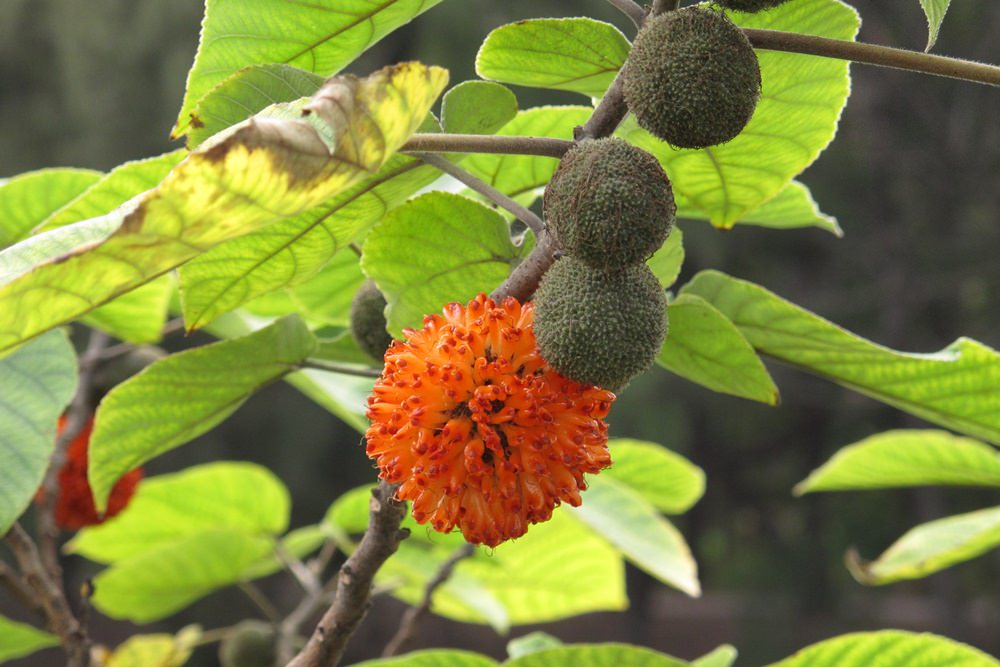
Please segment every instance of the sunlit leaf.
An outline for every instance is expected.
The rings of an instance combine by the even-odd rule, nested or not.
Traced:
[[[650,649],[632,645],[608,643],[588,645],[569,645],[536,652],[504,663],[506,667],[577,667],[583,665],[590,667],[673,667],[685,667],[688,663]]]
[[[874,561],[866,562],[852,552],[847,564],[853,576],[860,582],[867,585],[881,585],[908,579],[918,579],[956,564],[978,557],[1000,545],[1000,506],[949,517],[922,524],[910,530]]]
[[[167,318],[169,304],[174,288],[174,278],[169,275],[164,275],[116,298],[110,302],[88,313],[83,319],[87,324],[104,331],[127,342],[135,344],[155,343],[161,340],[163,327]]]
[[[761,287],[714,271],[706,271],[697,275],[681,292],[702,296],[731,320],[758,351],[827,378],[934,423],[1000,444],[1000,353],[976,341],[963,337],[935,355],[898,352],[863,339],[783,299]]]
[[[795,488],[795,494],[823,491],[890,488],[938,484],[988,486],[1000,486],[1000,453],[989,445],[942,431],[924,430],[897,430],[879,434],[843,448]]]
[[[614,25],[588,18],[572,18],[546,18],[521,21],[497,28],[488,35],[476,58],[476,71],[483,78],[524,86],[573,91],[592,97],[602,97],[628,55],[631,44]]]
[[[920,0],[920,4],[924,11],[928,22],[928,41],[925,49],[930,52],[937,40],[939,32],[945,16],[949,8],[951,0]]]
[[[281,3],[275,6],[275,0],[242,0],[236,3],[223,0],[207,0],[198,53],[188,76],[185,96],[173,133],[174,138],[182,135],[191,124],[198,124],[189,117],[199,101],[217,85],[238,71],[248,66],[278,63],[293,66],[324,77],[335,74],[366,50],[397,28],[438,4],[442,0],[317,0],[307,3]]]
[[[663,287],[670,287],[675,282],[680,273],[685,256],[682,231],[679,227],[675,226],[663,246],[653,254],[647,263]]]
[[[466,651],[439,649],[419,651],[400,656],[365,661],[360,663],[354,663],[353,667],[495,667],[499,664],[490,658],[479,654]]]
[[[455,133],[480,134],[493,134],[516,116],[518,109],[517,97],[505,86],[491,82],[473,80],[460,83],[446,93],[442,100],[442,124],[446,132]]]
[[[57,420],[74,395],[77,384],[77,357],[64,331],[54,331],[0,357],[0,535],[5,534],[13,523],[25,510],[41,483],[55,445]]]
[[[96,171],[67,168],[53,168],[22,174],[0,184],[0,249],[24,239],[51,214],[61,208],[99,180],[103,174]]]
[[[730,667],[736,660],[738,656],[738,652],[733,646],[727,645],[723,645],[709,653],[691,662],[691,667]]]
[[[523,636],[515,638],[508,642],[506,650],[509,658],[514,659],[543,650],[564,645],[558,638],[541,631],[535,631]]]
[[[89,478],[97,506],[103,509],[110,490],[121,475],[156,456],[183,444],[214,427],[233,412],[256,391],[296,370],[315,348],[315,339],[298,317],[289,317],[245,337],[220,342],[178,353],[155,362],[137,375],[112,389],[99,405],[89,451]]]
[[[134,635],[118,646],[106,661],[106,667],[181,667],[187,662],[201,638],[201,629],[197,626],[188,626],[179,631],[177,635],[161,634],[148,634]]]
[[[203,531],[224,528],[254,534],[276,535],[287,529],[290,511],[290,496],[283,483],[266,468],[252,463],[218,462],[189,468],[180,472],[144,479],[125,510],[107,522],[82,529],[67,545],[66,550],[103,563],[116,562]]]
[[[56,636],[26,624],[16,622],[0,616],[0,662],[24,657],[46,648],[60,645],[59,640]]]
[[[105,217],[77,223],[19,243],[0,254],[0,350],[7,349],[65,321],[72,320],[119,295],[149,281],[218,244],[318,205],[378,170],[421,123],[448,78],[445,71],[411,62],[383,69],[364,79],[333,78],[307,106],[271,109],[283,118],[256,116],[202,146],[177,166],[159,186]],[[302,119],[303,109],[311,114]]]
[[[792,229],[808,227],[818,227],[839,237],[843,236],[843,232],[835,218],[820,211],[807,186],[797,181],[792,181],[770,200],[741,216],[734,224],[741,225],[751,225],[777,229]],[[708,220],[710,216],[686,201],[678,193],[677,197],[678,211],[678,218],[687,218],[699,220]]]
[[[630,439],[610,439],[608,445],[612,456],[613,466],[600,474],[604,477],[610,477],[632,489],[660,511],[669,514],[680,514],[687,511],[702,497],[705,487],[705,476],[702,470],[683,457],[658,444]]]
[[[705,300],[690,294],[683,294],[668,305],[669,332],[657,359],[660,365],[678,375],[713,390],[773,405],[779,402],[778,389],[754,349],[731,321]]]
[[[954,667],[997,667],[1000,662],[977,649],[945,638],[929,634],[918,634],[893,630],[876,632],[848,634],[815,644],[799,651],[794,655],[768,667],[874,667],[926,667],[932,665]]]

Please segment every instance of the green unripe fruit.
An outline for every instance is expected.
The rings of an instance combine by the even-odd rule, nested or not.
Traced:
[[[727,9],[744,12],[753,13],[773,8],[788,1],[786,0],[715,0],[715,4]]]
[[[580,383],[595,385],[619,392],[632,378],[650,367],[662,347],[667,329],[665,293],[655,276],[646,264],[642,263],[611,271],[598,271],[573,257],[564,257],[556,262],[544,275],[534,298],[534,329],[540,354],[557,372]]]
[[[609,269],[644,261],[664,243],[675,221],[676,207],[671,186],[666,174],[655,157],[619,138],[607,138],[581,142],[565,154],[545,191],[544,211],[548,227],[565,253],[599,269]]]
[[[634,43],[624,69],[623,90],[628,108],[633,112],[640,126],[675,147],[701,148],[727,142],[739,134],[752,117],[760,94],[761,80],[758,61],[751,45],[741,30],[720,12],[700,7],[689,7],[656,16],[647,21]]]
[[[392,342],[392,338],[387,331],[384,310],[387,304],[386,300],[373,281],[369,280],[365,282],[355,295],[352,301],[350,312],[350,327],[353,338],[361,349],[370,356],[378,360],[382,360],[386,350]]]
[[[242,622],[236,626],[235,630],[220,643],[219,652],[219,659],[222,667],[272,667],[276,659],[275,650],[275,632],[269,624],[259,621],[250,620]]]

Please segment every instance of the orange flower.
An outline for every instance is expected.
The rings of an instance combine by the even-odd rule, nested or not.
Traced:
[[[58,472],[59,492],[55,507],[55,520],[58,526],[68,530],[76,530],[88,525],[99,524],[116,515],[126,507],[143,475],[142,468],[137,468],[124,475],[114,486],[109,498],[107,511],[103,518],[98,516],[87,479],[88,460],[87,456],[89,441],[93,426],[93,418],[90,418],[67,448],[65,465]],[[60,418],[58,425],[58,433],[62,432],[65,426],[65,418]]]
[[[577,507],[586,484],[583,473],[596,473],[610,464],[605,418],[615,397],[612,392],[571,381],[552,370],[538,353],[532,328],[533,306],[507,297],[500,306],[481,293],[465,307],[458,303],[447,304],[442,315],[426,316],[423,330],[404,330],[408,342],[394,342],[385,354],[385,368],[368,401],[367,455],[377,461],[382,480],[400,484],[396,497],[413,502],[413,518],[444,533],[458,527],[468,541],[492,546],[524,534],[529,524],[547,520],[562,501]]]

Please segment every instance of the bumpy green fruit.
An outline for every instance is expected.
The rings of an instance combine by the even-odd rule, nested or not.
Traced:
[[[272,667],[275,661],[275,634],[273,628],[267,623],[252,620],[240,623],[233,632],[222,641],[219,648],[219,659],[222,667]]]
[[[787,2],[787,0],[715,0],[715,4],[728,9],[739,11],[752,13],[766,10]]]
[[[676,207],[669,179],[655,157],[619,138],[606,138],[581,142],[565,154],[545,191],[544,211],[549,228],[565,253],[599,269],[609,269],[644,261],[664,243],[675,221]]]
[[[619,391],[634,377],[651,366],[662,346],[667,330],[665,293],[651,270],[643,262],[610,272],[597,270],[571,257],[563,257],[545,273],[534,298],[534,329],[540,354],[560,374],[582,383]]]
[[[761,80],[757,57],[743,32],[721,12],[700,7],[690,7],[662,14],[647,21],[635,41],[625,67],[623,85],[624,97],[640,126],[675,147],[701,148],[727,142],[739,134],[752,117],[760,94]]]
[[[353,338],[361,349],[375,359],[381,360],[392,339],[386,330],[386,320],[383,312],[387,303],[383,295],[377,288],[374,282],[369,280],[365,282],[355,295],[352,301],[350,312],[350,327]]]

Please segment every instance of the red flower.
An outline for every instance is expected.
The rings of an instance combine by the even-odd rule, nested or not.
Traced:
[[[408,342],[395,341],[385,354],[385,368],[368,401],[367,455],[376,460],[382,480],[400,484],[396,497],[413,502],[413,518],[444,533],[458,527],[468,541],[492,546],[524,534],[529,524],[547,520],[560,502],[580,505],[585,473],[596,473],[610,464],[605,421],[615,394],[593,386],[581,385],[558,374],[539,356],[532,327],[533,307],[508,297],[500,306],[481,293],[465,307],[455,302],[443,308],[444,316],[426,316],[422,330],[404,330]]]
[[[90,418],[80,432],[68,446],[65,463],[58,473],[59,492],[55,507],[55,520],[58,526],[68,530],[76,530],[88,525],[99,524],[116,515],[126,507],[143,475],[142,468],[136,468],[125,475],[114,485],[109,498],[107,511],[104,517],[98,517],[87,478],[87,454],[94,419]],[[65,426],[65,418],[61,418],[58,425],[58,432],[62,433]]]

